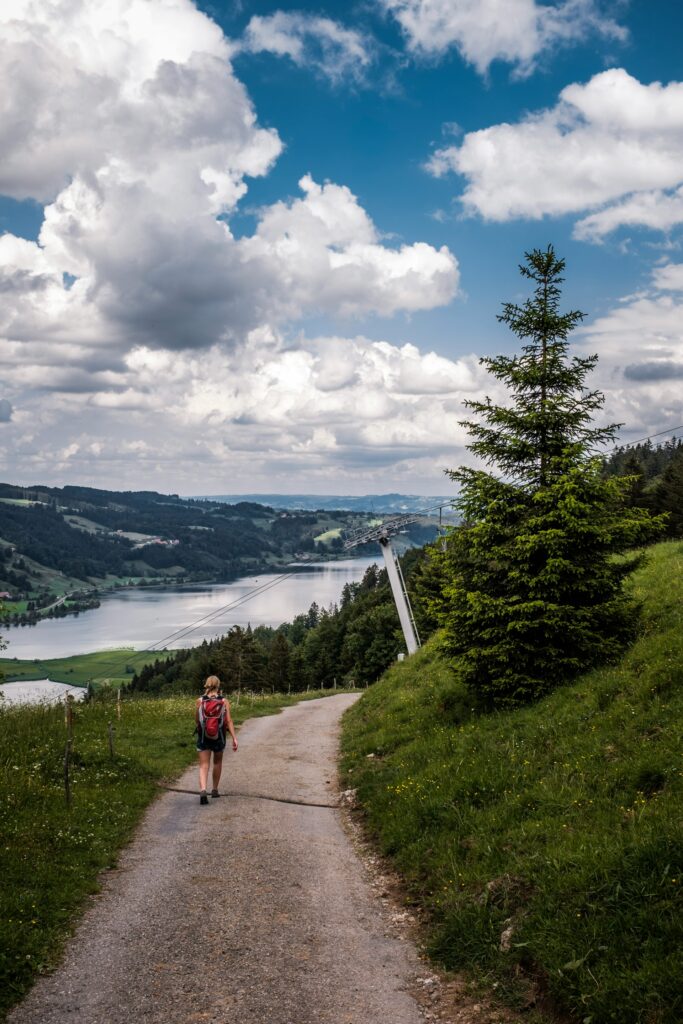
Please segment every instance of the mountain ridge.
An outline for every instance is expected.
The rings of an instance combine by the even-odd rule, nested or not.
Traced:
[[[432,495],[409,495],[393,492],[382,494],[352,495],[323,495],[308,493],[283,494],[275,492],[262,493],[195,495],[189,496],[190,500],[198,500],[222,502],[229,504],[240,502],[255,502],[279,509],[309,511],[350,511],[389,514],[416,513],[432,507],[440,503],[449,504],[454,500],[454,496]]]

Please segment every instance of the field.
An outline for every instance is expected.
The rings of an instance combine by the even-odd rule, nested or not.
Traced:
[[[48,678],[54,681],[76,686],[84,686],[91,680],[101,683],[106,682],[114,685],[129,683],[133,674],[146,665],[175,652],[136,651],[130,647],[62,658],[29,661],[7,658],[0,658],[0,671],[6,681],[31,680]]]
[[[83,530],[91,534],[106,533],[110,532],[107,528],[93,521],[81,516],[65,514],[64,518],[66,522],[75,527]]]
[[[3,882],[0,892],[0,1018],[21,998],[36,976],[54,965],[88,895],[97,891],[99,872],[115,865],[119,850],[129,838],[144,809],[158,792],[157,780],[172,779],[195,760],[192,697],[123,699],[120,721],[111,695],[105,690],[96,700],[75,709],[71,808],[66,806],[63,779],[63,762],[66,737],[64,706],[0,709],[0,876]],[[250,717],[273,713],[298,698],[243,696],[240,706],[233,702],[233,720],[238,724]],[[111,759],[108,742],[108,722],[115,726],[115,756]]]
[[[314,541],[322,543],[328,543],[332,540],[340,537],[342,531],[340,527],[329,529],[319,535],[315,536]]]
[[[424,908],[429,922],[431,952],[442,965],[465,973],[520,1006],[545,1005],[584,1024],[679,1024],[683,1017],[683,748],[683,545],[679,542],[655,546],[631,583],[644,608],[642,636],[618,664],[589,673],[533,706],[510,712],[477,717],[452,665],[440,655],[438,640],[389,672],[345,717],[344,762],[346,785],[356,787],[369,830],[404,878],[410,899]]]

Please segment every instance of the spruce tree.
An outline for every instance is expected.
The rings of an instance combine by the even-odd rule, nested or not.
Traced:
[[[290,683],[289,676],[290,646],[286,638],[282,633],[278,632],[273,639],[268,656],[267,667],[267,677],[269,685],[274,692],[286,692]]]
[[[528,253],[520,273],[535,284],[534,295],[521,306],[505,303],[500,317],[524,343],[520,355],[481,359],[491,374],[508,388],[510,403],[501,406],[490,399],[465,404],[479,418],[463,422],[473,439],[468,449],[500,474],[464,467],[448,473],[461,487],[456,504],[464,523],[450,535],[441,570],[446,576],[442,617],[446,648],[457,657],[467,685],[488,706],[508,706],[532,700],[581,671],[614,656],[634,631],[638,609],[623,591],[624,578],[635,567],[635,558],[616,560],[614,555],[648,539],[659,525],[644,509],[624,507],[630,480],[604,477],[595,449],[614,438],[618,425],[594,426],[592,417],[603,407],[604,395],[584,385],[598,357],[569,357],[568,336],[584,316],[577,310],[563,314],[558,310],[564,262],[549,248]]]
[[[683,449],[678,448],[667,465],[654,492],[654,503],[657,510],[667,514],[666,531],[669,536],[678,538],[683,536]]]

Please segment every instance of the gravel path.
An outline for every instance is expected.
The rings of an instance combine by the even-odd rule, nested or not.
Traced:
[[[8,1017],[11,1024],[186,1024],[197,1021],[250,1024],[421,1024],[423,1016],[407,989],[421,967],[414,947],[391,936],[389,922],[343,829],[339,810],[226,795],[201,808],[197,797],[169,791],[151,806],[133,843],[122,854],[118,870],[106,874],[104,888],[85,915],[60,969],[39,981],[23,1004]],[[227,753],[223,789],[321,803],[336,801],[336,759],[339,717],[356,696],[345,694],[299,704],[274,717],[249,720],[241,729],[239,754]],[[194,767],[176,785],[195,791]]]

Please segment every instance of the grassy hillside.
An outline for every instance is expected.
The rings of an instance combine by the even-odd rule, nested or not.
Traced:
[[[534,998],[584,1024],[678,1024],[683,1018],[683,767],[683,544],[676,542],[655,546],[631,583],[644,605],[643,635],[618,665],[594,671],[528,709],[476,717],[454,670],[439,655],[438,639],[417,655],[389,671],[346,716],[343,741],[346,784],[356,788],[371,831],[404,876],[410,893],[429,913],[432,952],[446,967],[468,971],[525,1004]]]

